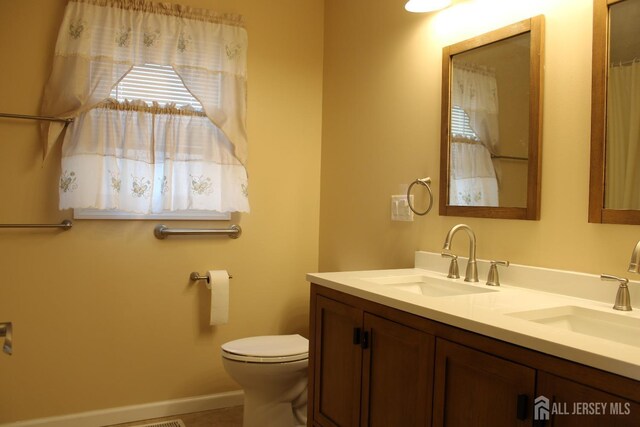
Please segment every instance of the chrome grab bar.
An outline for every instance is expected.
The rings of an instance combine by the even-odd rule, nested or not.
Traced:
[[[0,113],[0,118],[4,118],[25,119],[33,120],[52,121],[63,122],[66,124],[72,123],[73,119],[64,119],[46,116],[29,115],[17,114],[4,113]]]
[[[72,228],[73,224],[71,220],[65,220],[59,224],[0,224],[0,228],[60,228],[64,231],[68,230]]]
[[[238,238],[242,231],[240,226],[236,225],[232,225],[226,229],[184,229],[174,228],[176,229],[169,228],[164,225],[157,225],[154,229],[154,236],[159,239],[164,239],[171,235],[226,235],[231,238]]]

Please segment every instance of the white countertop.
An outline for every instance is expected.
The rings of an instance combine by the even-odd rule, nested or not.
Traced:
[[[615,282],[600,282],[599,276],[580,273],[516,265],[500,269],[501,285],[496,292],[434,297],[410,293],[387,285],[372,283],[369,279],[387,276],[422,275],[454,282],[460,282],[469,286],[487,288],[485,284],[488,268],[488,262],[477,260],[480,282],[473,284],[463,281],[466,262],[460,262],[460,279],[447,279],[448,261],[436,253],[416,252],[416,268],[404,269],[317,273],[307,274],[307,281],[420,316],[467,330],[631,378],[640,380],[640,347],[537,323],[511,316],[509,313],[562,306],[575,306],[640,319],[640,307],[626,313],[612,309],[617,287]],[[630,282],[631,300],[635,308],[640,302],[640,282]]]

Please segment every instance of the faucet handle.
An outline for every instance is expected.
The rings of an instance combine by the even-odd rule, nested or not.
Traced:
[[[613,307],[614,309],[622,311],[631,311],[632,309],[630,301],[630,296],[627,284],[629,279],[621,277],[612,275],[605,274],[601,274],[601,280],[618,281],[619,285],[618,291],[617,291],[615,303]]]
[[[497,266],[499,265],[507,267],[509,266],[509,261],[493,260],[489,262],[491,263],[487,279],[486,285],[491,286],[500,286],[500,282],[499,277]]]
[[[447,252],[442,252],[441,255],[445,258],[451,258],[451,260],[447,277],[450,278],[456,278],[454,279],[460,278],[459,271],[459,269],[457,261],[458,256]]]

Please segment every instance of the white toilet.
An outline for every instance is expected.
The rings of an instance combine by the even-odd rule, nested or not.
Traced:
[[[297,335],[260,336],[240,339],[228,342],[222,345],[223,364],[227,372],[244,390],[244,412],[243,427],[290,427],[306,425],[307,399],[308,339]]]

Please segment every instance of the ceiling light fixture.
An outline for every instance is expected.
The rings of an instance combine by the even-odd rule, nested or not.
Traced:
[[[417,13],[422,13],[434,11],[446,8],[448,6],[451,4],[451,0],[409,0],[405,5],[405,9],[410,12]]]

